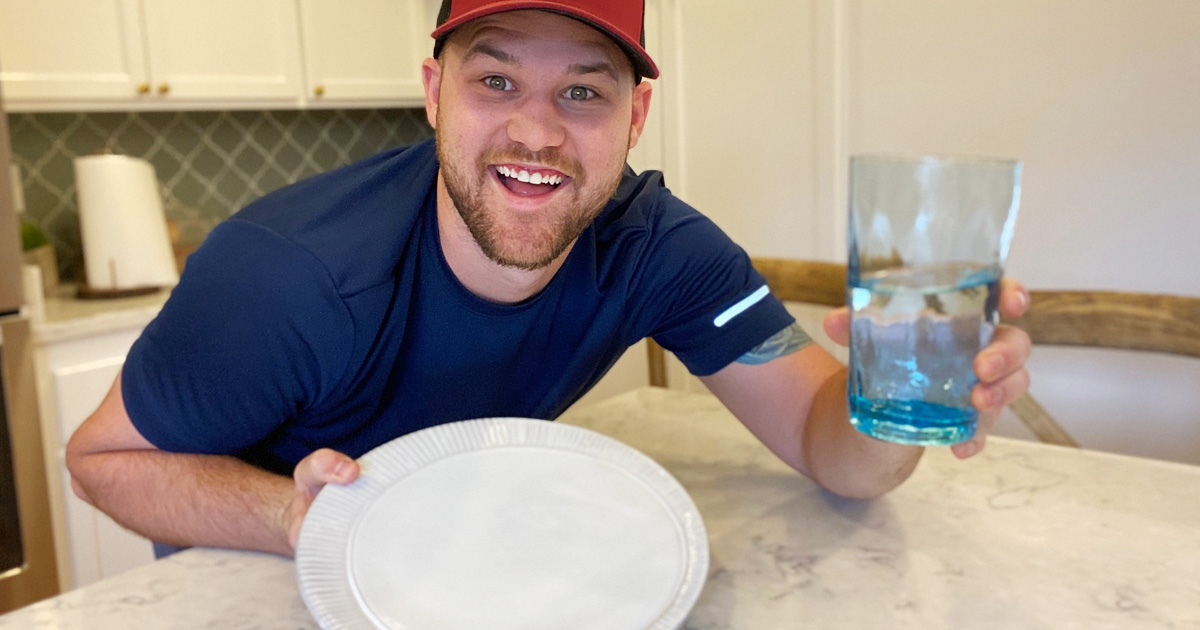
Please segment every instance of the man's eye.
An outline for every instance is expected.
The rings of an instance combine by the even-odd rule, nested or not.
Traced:
[[[566,96],[569,100],[584,101],[595,98],[596,94],[594,91],[588,88],[580,86],[576,86],[571,88],[566,92]]]
[[[494,75],[483,78],[483,81],[486,86],[492,89],[504,91],[505,90],[512,90],[512,85],[510,81],[502,76]]]

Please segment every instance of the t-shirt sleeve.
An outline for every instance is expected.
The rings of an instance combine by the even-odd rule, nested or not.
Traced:
[[[776,297],[770,293],[765,281],[752,265],[749,256],[709,219],[673,199],[682,208],[674,208],[651,239],[644,266],[642,289],[646,306],[637,316],[655,341],[674,354],[697,376],[709,375],[728,365],[795,321]]]
[[[219,225],[189,259],[181,280],[162,309],[131,348],[122,372],[122,392],[126,408],[135,427],[146,439],[164,451],[233,454],[261,440],[303,409],[317,405],[334,391],[347,368],[353,341],[351,318],[324,266],[308,250],[258,225],[233,218]]]

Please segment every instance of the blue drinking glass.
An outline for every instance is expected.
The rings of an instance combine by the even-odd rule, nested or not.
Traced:
[[[885,155],[864,155],[851,158],[847,302],[851,312],[850,376],[848,385],[850,421],[858,430],[882,440],[919,445],[953,444],[973,437],[978,418],[969,398],[976,381],[972,360],[991,340],[998,317],[999,285],[1015,225],[1019,205],[1021,162],[1014,160],[965,157]]]

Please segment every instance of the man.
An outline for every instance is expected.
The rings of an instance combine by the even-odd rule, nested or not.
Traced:
[[[136,344],[107,398],[71,439],[67,457],[77,494],[150,539],[176,544],[250,548],[291,555],[305,511],[323,484],[351,482],[360,472],[353,458],[397,436],[439,423],[484,416],[525,416],[552,419],[593,385],[629,345],[649,335],[676,354],[779,458],[834,492],[854,497],[876,497],[901,483],[916,466],[922,449],[876,441],[855,431],[846,420],[845,368],[807,338],[772,296],[733,310],[764,285],[745,254],[710,222],[669,194],[657,173],[634,175],[623,166],[646,121],[656,67],[641,46],[642,3],[637,0],[522,2],[446,0],[436,33],[435,58],[423,63],[427,114],[437,133],[436,154],[431,143],[395,150],[270,194],[219,226],[196,254],[168,303]],[[983,413],[979,438],[954,448],[961,457],[976,453],[997,411],[1027,388],[1028,337],[1004,326],[975,363],[981,384],[972,394]],[[1008,282],[1000,304],[1007,315],[1022,312],[1028,299],[1017,283]],[[826,330],[845,344],[849,319],[843,310],[827,319]]]

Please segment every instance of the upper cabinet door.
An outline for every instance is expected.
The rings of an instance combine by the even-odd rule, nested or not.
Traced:
[[[112,100],[135,100],[148,80],[137,0],[0,0],[0,79],[3,83],[6,104],[11,109],[37,109],[39,104],[68,101],[82,102]]]
[[[165,100],[218,100],[227,102],[276,100],[297,102],[301,91],[298,27],[294,0],[203,0],[142,0],[154,94]]]
[[[420,65],[432,53],[433,41],[430,37],[436,15],[428,13],[433,2],[417,0],[300,0],[309,105],[340,105],[352,102],[387,102],[420,105],[424,100]]]

